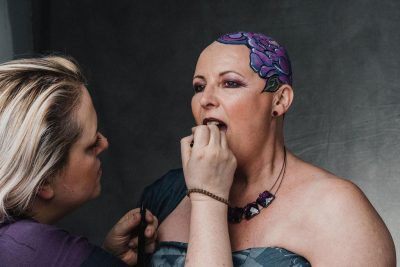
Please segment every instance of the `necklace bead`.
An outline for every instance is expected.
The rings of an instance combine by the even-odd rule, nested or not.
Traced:
[[[260,194],[256,201],[258,204],[264,208],[268,207],[275,198],[275,196],[267,190]]]
[[[228,221],[231,223],[240,223],[242,219],[244,211],[244,208],[234,207],[228,207]]]
[[[244,209],[244,218],[248,220],[252,218],[260,213],[260,210],[257,203],[256,202],[252,202],[252,203],[247,204]]]

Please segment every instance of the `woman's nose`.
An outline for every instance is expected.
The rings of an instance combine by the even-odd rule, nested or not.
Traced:
[[[212,86],[207,86],[202,93],[200,100],[200,104],[203,108],[207,109],[209,108],[216,107],[219,105],[218,100],[215,93],[215,88],[211,87]]]
[[[99,133],[101,136],[101,141],[100,148],[98,154],[99,154],[106,150],[107,148],[108,150],[109,144],[108,140],[103,134]]]

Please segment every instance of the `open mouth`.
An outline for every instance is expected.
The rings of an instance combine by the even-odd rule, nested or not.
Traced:
[[[213,118],[205,118],[203,121],[203,125],[215,125],[221,130],[226,132],[227,128],[227,126],[223,121]]]

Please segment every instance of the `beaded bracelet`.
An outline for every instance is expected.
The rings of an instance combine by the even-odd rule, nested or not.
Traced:
[[[225,204],[229,206],[229,201],[210,192],[203,189],[193,188],[195,189],[188,189],[186,194],[189,198],[191,193],[198,193],[203,194],[212,198]]]

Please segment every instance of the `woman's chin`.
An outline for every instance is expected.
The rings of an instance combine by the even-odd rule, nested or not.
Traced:
[[[101,193],[101,188],[102,190],[101,185],[100,183],[99,186],[98,186],[96,191],[95,194],[95,198],[99,197]]]
[[[100,178],[96,186],[96,187],[93,191],[91,198],[91,199],[95,199],[100,196],[101,192],[101,187]]]

